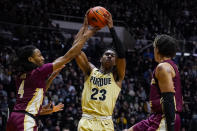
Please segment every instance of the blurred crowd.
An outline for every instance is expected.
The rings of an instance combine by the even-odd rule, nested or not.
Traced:
[[[120,0],[101,0],[97,1],[87,0],[71,0],[73,1],[67,0],[49,0],[46,4],[49,9],[49,15],[53,13],[58,14],[73,16],[83,17],[86,11],[91,7],[98,6],[103,6],[112,13],[113,19],[117,20],[126,24],[128,29],[135,39],[146,40],[152,40],[156,34],[160,34],[162,33],[166,34],[170,34],[182,40],[191,41],[187,43],[187,44],[196,46],[196,42],[194,43],[193,41],[197,41],[197,15],[196,13],[197,9],[196,7],[197,1],[193,0],[167,0],[163,1],[157,0],[148,0],[150,1],[142,0],[128,0],[124,1]],[[197,50],[190,50],[186,50],[192,52],[197,52]],[[184,42],[180,44],[185,44]]]
[[[164,1],[154,0],[147,1],[143,0],[129,0],[125,1],[115,0],[102,0],[98,1],[84,0],[76,1],[78,0],[46,0],[42,1],[36,0],[23,0],[19,1],[15,0],[0,0],[0,7],[0,66],[0,129],[5,129],[5,123],[8,116],[8,112],[11,111],[16,100],[15,83],[15,70],[13,66],[16,50],[22,46],[28,44],[33,44],[41,50],[46,62],[52,62],[54,59],[63,54],[70,48],[74,39],[74,34],[70,34],[70,38],[66,38],[62,35],[58,26],[52,27],[50,14],[53,13],[67,15],[71,15],[83,17],[88,8],[98,5],[104,6],[111,12],[114,19],[124,21],[127,25],[132,35],[136,40],[135,48],[131,51],[128,51],[126,56],[127,62],[126,76],[122,86],[123,87],[120,94],[114,111],[113,118],[115,129],[118,131],[131,126],[150,115],[149,109],[145,106],[148,102],[151,76],[155,65],[152,47],[142,51],[140,49],[148,44],[150,44],[156,34],[164,33],[173,35],[180,40],[180,51],[186,51],[192,53],[197,53],[197,31],[196,27],[197,17],[194,13],[195,7],[195,1],[190,1],[184,0],[184,2],[168,0]],[[81,95],[84,81],[82,73],[76,65],[74,60],[65,67],[53,82],[44,99],[43,104],[48,104],[51,100],[53,104],[57,104],[61,102],[65,104],[64,110],[50,115],[40,117],[41,126],[43,131],[64,131],[69,130],[73,131],[77,129],[77,125],[82,113],[81,108]],[[181,76],[182,87],[184,104],[181,116],[182,126],[182,131],[189,130],[192,120],[197,119],[197,90],[197,57],[191,56],[185,56],[181,55],[176,57],[174,60],[178,65]],[[89,40],[83,49],[92,63],[99,66],[99,56],[108,44],[104,42],[102,38],[98,36],[98,38]],[[165,9],[168,7],[167,12]]]
[[[0,20],[9,22],[13,22],[19,24],[47,27],[51,27],[51,14],[58,14],[70,16],[83,17],[87,10],[91,7],[98,6],[103,6],[112,13],[113,19],[121,21],[125,23],[134,37],[137,39],[141,39],[150,40],[154,38],[155,34],[164,33],[173,35],[182,40],[195,41],[197,40],[196,36],[197,28],[197,21],[196,6],[197,2],[194,0],[175,0],[177,1],[169,0],[162,1],[158,0],[148,0],[150,1],[142,0],[129,0],[125,1],[117,0],[101,0],[97,1],[87,0],[71,0],[42,0],[44,1],[36,0],[21,0],[19,1],[15,0],[11,1],[5,0],[1,0],[0,3]]]

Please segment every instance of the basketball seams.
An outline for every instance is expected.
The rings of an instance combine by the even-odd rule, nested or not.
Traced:
[[[90,20],[90,16],[91,16],[91,18],[95,18],[96,21],[99,21],[95,18],[92,8],[90,8],[90,11],[88,12],[88,17],[89,17],[88,19],[88,23],[93,26],[92,24],[93,24],[93,21],[92,20]],[[91,15],[89,16],[89,15]]]
[[[109,12],[103,7],[99,6],[95,6],[97,7],[90,8],[88,14],[88,21],[89,25],[91,25],[93,27],[97,27],[102,28],[106,26],[107,24],[107,19],[106,21],[105,16],[108,16]]]
[[[103,13],[103,16],[105,14],[110,15],[109,11],[102,7],[100,8]]]
[[[108,11],[103,9],[104,8],[98,8],[103,12],[103,14],[106,14],[107,13],[108,15]],[[103,16],[104,16],[105,15],[103,15]]]
[[[98,17],[93,9],[91,9],[93,13],[96,17],[103,25],[104,26],[105,25],[102,20]],[[100,7],[99,9],[101,9]],[[97,14],[98,14],[98,13],[97,12]],[[100,14],[99,13],[99,15],[100,15]]]

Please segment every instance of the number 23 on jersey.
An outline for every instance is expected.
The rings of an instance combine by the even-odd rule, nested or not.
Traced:
[[[104,89],[98,90],[100,89],[94,88],[93,87],[91,91],[92,91],[91,99],[94,100],[99,100],[104,101],[106,99],[106,95],[107,91]],[[97,94],[98,94],[98,95],[97,96]]]

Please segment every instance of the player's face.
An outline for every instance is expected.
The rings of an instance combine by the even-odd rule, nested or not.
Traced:
[[[108,68],[111,67],[115,66],[116,55],[114,51],[110,50],[106,50],[108,51],[104,51],[106,52],[104,53],[102,59],[101,57],[101,62],[103,66]]]
[[[39,49],[35,49],[33,54],[30,58],[29,56],[29,61],[30,61],[36,65],[38,66],[42,66],[44,63],[44,58],[41,53]]]

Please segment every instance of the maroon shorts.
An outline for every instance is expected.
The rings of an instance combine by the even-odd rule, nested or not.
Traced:
[[[22,113],[14,112],[12,112],[8,120],[6,127],[6,131],[22,131],[31,130],[36,131],[38,130],[36,124],[35,120],[31,117]]]
[[[133,130],[136,131],[157,131],[155,130],[160,131],[165,131],[167,130],[165,122],[165,118],[166,117],[162,116],[162,114],[153,114],[149,117],[147,118],[149,119],[143,120],[135,125],[134,124]],[[176,114],[175,127],[175,131],[180,131],[181,125],[180,115],[178,114]]]

